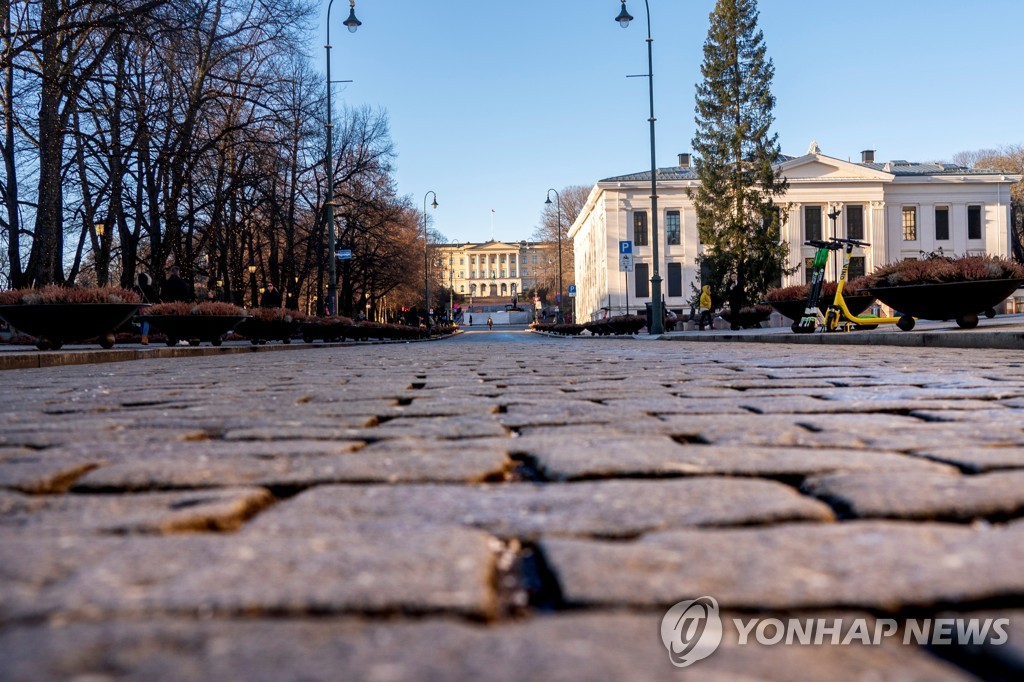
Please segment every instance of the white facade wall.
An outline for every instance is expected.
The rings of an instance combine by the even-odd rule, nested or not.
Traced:
[[[965,171],[961,174],[916,172],[901,174],[899,168],[920,168],[913,164],[897,166],[894,172],[868,165],[854,164],[813,152],[781,164],[783,175],[790,181],[787,194],[775,202],[783,208],[782,239],[789,244],[790,266],[799,265],[799,269],[783,281],[784,286],[805,281],[804,260],[814,256],[814,248],[803,245],[807,237],[804,214],[806,206],[820,206],[823,238],[834,235],[827,214],[837,208],[841,212],[836,227],[837,236],[848,237],[848,206],[862,206],[864,239],[872,246],[854,253],[864,257],[866,273],[880,265],[938,250],[951,254],[982,253],[1007,257],[1010,253],[1010,221],[1009,186],[1021,176]],[[650,185],[649,178],[599,181],[568,235],[575,243],[576,320],[586,321],[610,311],[614,315],[625,311],[627,293],[631,312],[642,311],[651,298],[636,298],[634,272],[627,278],[619,270],[618,241],[633,240],[633,211],[647,211],[650,236]],[[695,179],[658,181],[659,269],[666,308],[687,311],[700,278],[696,260],[700,252],[695,210],[687,192],[698,185]],[[681,244],[666,244],[666,215],[670,211],[681,212]],[[949,212],[949,240],[936,240],[935,207],[946,207]],[[669,297],[668,263],[682,263],[682,293]],[[916,208],[916,239],[903,239],[903,207]],[[968,240],[968,207],[980,206],[981,237]],[[652,246],[634,246],[634,261],[652,263]]]

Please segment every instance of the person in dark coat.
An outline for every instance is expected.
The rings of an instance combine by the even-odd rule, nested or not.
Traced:
[[[282,304],[282,297],[280,291],[276,290],[273,284],[268,282],[262,295],[260,301],[260,308],[280,308]]]
[[[141,297],[144,304],[155,304],[159,302],[159,296],[150,276],[144,272],[140,272],[137,277],[137,282],[134,289]],[[140,327],[141,335],[141,345],[148,345],[148,339],[149,323],[143,315]]]
[[[161,291],[162,299],[166,302],[192,302],[193,300],[191,289],[185,280],[181,277],[179,268],[175,266],[170,269],[170,274],[165,281]]]

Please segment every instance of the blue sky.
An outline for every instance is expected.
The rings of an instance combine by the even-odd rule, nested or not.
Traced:
[[[483,241],[493,237],[502,241],[529,238],[540,219],[546,190],[576,184],[591,185],[601,178],[649,169],[647,80],[626,75],[647,73],[644,1],[628,0],[627,7],[636,19],[626,30],[616,24],[620,0],[468,0],[432,2],[421,0],[357,0],[356,12],[363,25],[352,35],[341,24],[349,12],[346,0],[335,0],[332,15],[332,77],[355,81],[336,88],[335,102],[386,109],[396,149],[398,190],[421,208],[426,191],[437,192],[439,207],[431,212],[437,229],[455,241]],[[784,153],[802,155],[814,139],[828,156],[858,160],[861,149],[877,149],[876,160],[947,161],[958,151],[1024,143],[1024,89],[1019,86],[1019,32],[1024,23],[1022,0],[857,0],[761,0],[759,24],[775,67],[776,130]],[[713,0],[650,0],[653,37],[658,166],[674,166],[679,152],[690,151],[694,128],[694,96]],[[316,68],[323,69],[327,2],[309,48]]]

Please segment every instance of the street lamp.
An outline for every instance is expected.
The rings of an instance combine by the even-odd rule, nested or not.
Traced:
[[[649,4],[648,0],[644,0],[647,17],[647,45],[649,68],[647,76],[649,81],[651,170],[651,190],[652,214],[651,225],[653,272],[651,279],[651,317],[650,334],[663,334],[663,319],[661,289],[662,280],[659,273],[659,246],[657,188],[657,172],[655,148],[655,129],[652,44]],[[633,18],[626,9],[626,0],[621,0],[622,6],[616,21],[626,29]]]
[[[449,276],[450,294],[449,317],[449,322],[453,324],[454,320],[454,253],[461,247],[460,242],[456,241],[452,243],[454,247],[450,252],[449,259]]]
[[[336,250],[334,216],[334,175],[333,152],[332,96],[332,85],[330,63],[330,12],[333,4],[331,0],[328,7],[326,33],[327,39],[325,47],[326,55],[327,103],[326,134],[327,138],[325,162],[327,181],[326,199],[325,203],[329,254],[328,260],[329,268],[328,299],[327,304],[329,314],[335,314],[337,310],[337,289]],[[355,0],[349,0],[350,8],[350,15],[343,23],[348,29],[353,34],[361,24],[354,14]]]
[[[424,196],[423,221],[424,251],[424,288],[425,296],[424,303],[425,307],[424,314],[428,327],[430,326],[429,312],[430,308],[429,301],[429,280],[428,247],[427,216],[426,211],[427,197],[433,195],[432,206],[435,210],[438,206],[436,194],[434,191],[428,191]]]
[[[559,324],[564,320],[563,305],[563,280],[562,257],[562,242],[560,218],[560,196],[556,189],[548,189],[545,204],[550,206],[550,195],[553,191],[556,195],[557,217],[557,224],[556,228],[557,232],[558,254],[558,311],[557,320]],[[623,11],[626,9],[623,4]]]
[[[256,286],[254,277],[257,267],[254,261],[250,260],[247,269],[250,275],[250,285],[253,304],[252,302],[253,308],[258,307]]]

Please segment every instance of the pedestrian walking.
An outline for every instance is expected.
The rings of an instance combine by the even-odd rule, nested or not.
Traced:
[[[703,332],[705,325],[711,326],[711,315],[712,299],[709,284],[702,287],[699,303],[699,330]]]
[[[487,324],[490,332],[493,328],[493,321],[491,317],[492,316],[488,316],[487,320]]]
[[[282,297],[280,291],[276,290],[272,282],[268,282],[262,295],[260,301],[260,308],[280,308],[282,304]]]
[[[134,288],[136,292],[140,295],[144,304],[155,304],[159,302],[159,296],[156,289],[153,285],[151,276],[144,272],[140,272],[137,277],[137,282]],[[150,325],[145,316],[140,316],[141,345],[149,345],[148,334]]]
[[[167,277],[161,290],[162,299],[166,302],[193,302],[193,297],[191,288],[185,280],[181,277],[179,268],[176,266],[171,267],[169,276]]]

